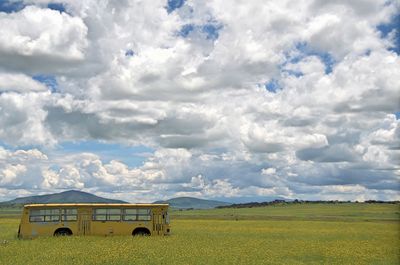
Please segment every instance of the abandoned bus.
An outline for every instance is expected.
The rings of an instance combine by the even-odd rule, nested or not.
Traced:
[[[116,235],[168,235],[170,232],[168,209],[168,204],[95,204],[81,203],[79,204],[32,204],[24,206],[18,233],[18,238],[33,238],[38,236],[101,235],[105,236]]]

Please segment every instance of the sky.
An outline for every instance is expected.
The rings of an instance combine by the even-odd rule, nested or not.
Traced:
[[[197,0],[108,1],[86,0],[55,1],[45,0],[0,0],[0,201],[22,196],[51,193],[74,189],[131,202],[147,202],[181,196],[232,201],[261,201],[276,198],[314,200],[400,200],[400,0],[318,0],[278,1],[256,0],[247,1]]]

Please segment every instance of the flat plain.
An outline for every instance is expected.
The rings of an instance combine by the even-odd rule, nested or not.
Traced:
[[[44,237],[31,240],[20,240],[16,238],[19,221],[19,209],[0,209],[0,264],[165,264],[400,264],[400,204],[382,204],[346,203],[344,204],[283,204],[257,208],[196,210],[172,211],[172,235],[167,237],[132,237],[128,236],[98,237],[93,236],[81,237]]]

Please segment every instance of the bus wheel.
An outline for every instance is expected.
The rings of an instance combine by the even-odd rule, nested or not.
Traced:
[[[148,229],[144,228],[136,228],[132,233],[133,236],[150,236],[150,231]]]
[[[57,229],[54,233],[54,236],[70,236],[72,235],[72,231],[70,229],[66,228],[61,228]]]

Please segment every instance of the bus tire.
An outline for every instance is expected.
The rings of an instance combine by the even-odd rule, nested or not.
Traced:
[[[70,236],[72,235],[72,231],[70,229],[66,228],[61,228],[57,229],[54,233],[54,236]]]
[[[135,236],[149,236],[151,235],[150,231],[146,228],[137,228],[133,230],[132,235]]]

